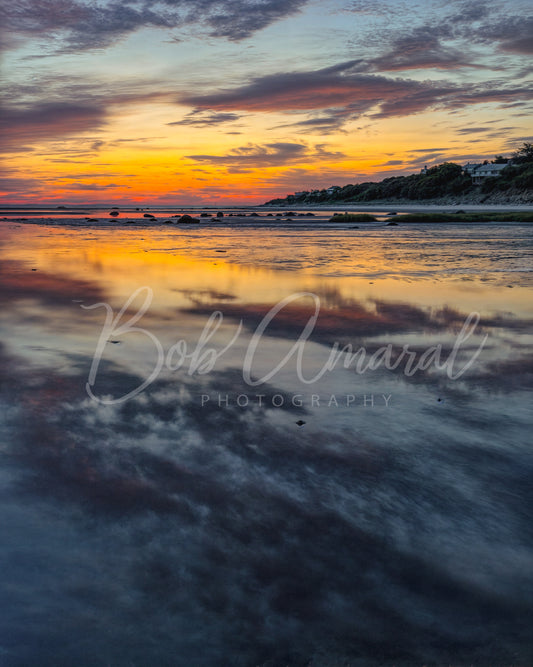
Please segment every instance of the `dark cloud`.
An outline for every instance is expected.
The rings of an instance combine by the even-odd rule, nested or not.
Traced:
[[[168,99],[170,95],[160,88],[153,90],[155,81],[132,80],[105,86],[92,79],[86,80],[76,76],[66,77],[60,73],[52,76],[44,76],[31,85],[12,84],[3,90],[2,107],[0,111],[0,129],[3,135],[2,152],[18,151],[40,142],[75,137],[79,139],[75,149],[71,146],[67,149],[59,143],[53,146],[54,154],[68,152],[65,158],[90,155],[104,147],[124,142],[145,142],[158,137],[141,137],[133,139],[120,139],[110,142],[98,138],[97,132],[106,126],[114,107],[135,103],[144,103],[154,100]],[[80,138],[89,131],[94,135]]]
[[[419,12],[420,7],[387,3],[386,9],[381,3],[367,2],[355,2],[347,9],[356,13],[373,14],[383,23],[382,29],[387,31],[389,47],[377,57],[367,59],[368,71],[394,71],[431,68],[451,70],[467,67],[494,69],[505,68],[508,64],[493,61],[483,62],[486,56],[481,52],[477,53],[471,48],[480,45],[503,52],[527,55],[533,53],[533,16],[519,16],[520,10],[509,3],[497,5],[485,2],[451,1],[444,7],[435,8],[436,17],[429,11]],[[382,50],[374,28],[361,35],[355,43],[359,47],[371,45],[375,49]],[[390,15],[395,17],[390,27]],[[389,25],[385,25],[385,16]]]
[[[349,103],[354,105],[352,113],[367,111],[385,98],[395,98],[404,96],[424,87],[423,84],[413,81],[391,79],[381,76],[360,74],[359,69],[360,61],[348,61],[334,66],[314,71],[280,73],[259,77],[237,88],[204,95],[195,94],[181,97],[179,102],[197,107],[224,110],[270,111],[326,109],[336,106],[346,107]]]
[[[294,122],[299,127],[339,127],[345,122],[375,109],[372,117],[404,116],[435,108],[452,109],[478,103],[509,103],[532,98],[532,92],[527,86],[509,86],[502,82],[483,82],[466,89],[450,82],[417,81],[403,78],[391,78],[381,75],[360,73],[361,60],[341,63],[335,66],[313,71],[281,73],[257,77],[238,87],[202,95],[194,94],[181,96],[179,103],[189,104],[199,109],[226,111],[242,110],[267,112],[324,110],[330,112],[325,118],[316,117]]]
[[[343,131],[343,126],[349,121],[355,119],[360,116],[363,111],[362,107],[355,104],[350,104],[343,108],[327,109],[325,115],[315,116],[301,120],[276,126],[274,129],[284,128],[288,127],[296,129],[300,133],[304,133],[315,134],[319,132],[323,135],[340,131]]]
[[[496,43],[500,50],[518,54],[529,55],[533,54],[533,17],[523,17],[513,16],[502,18],[496,22],[483,25],[475,34],[475,38],[480,41],[482,40],[490,44]]]
[[[181,120],[168,123],[166,124],[170,126],[178,125],[186,125],[204,128],[205,127],[214,126],[238,120],[242,117],[234,113],[218,113],[208,110],[194,109]]]
[[[438,147],[436,148],[415,149],[410,149],[409,153],[431,153],[445,151],[448,149],[443,147]]]
[[[466,57],[465,49],[454,48],[444,46],[441,41],[441,36],[449,36],[449,30],[442,26],[437,28],[424,26],[414,29],[410,34],[398,37],[392,43],[392,48],[382,56],[369,61],[369,66],[379,71],[386,71],[433,68],[442,69],[455,69],[474,66]]]
[[[16,108],[5,106],[0,112],[0,126],[3,137],[3,143],[6,148],[50,139],[54,137],[79,134],[85,132],[101,129],[106,123],[106,108],[94,103],[87,103],[81,104],[66,100],[62,102],[40,102],[30,107]]]
[[[108,189],[112,189],[120,187],[123,188],[130,188],[130,186],[123,185],[114,183],[105,184],[83,183],[68,183],[61,187],[70,190],[75,190],[98,191],[103,191]]]
[[[488,127],[467,127],[465,128],[460,128],[455,130],[455,133],[468,135],[474,133],[478,133],[487,132],[491,131],[492,128]]]
[[[13,177],[4,177],[0,179],[0,189],[7,192],[15,192],[31,190],[35,188],[39,189],[42,185],[37,178]]]
[[[339,159],[345,156],[341,152],[329,152],[323,144],[312,147],[299,143],[278,142],[264,145],[250,144],[236,148],[224,155],[188,155],[187,158],[198,162],[231,166],[238,168],[253,167],[280,166],[294,162],[305,161],[312,159]]]
[[[76,51],[107,47],[131,33],[145,27],[168,28],[178,28],[193,24],[203,26],[209,35],[221,37],[236,41],[244,39],[282,18],[297,12],[308,0],[231,0],[222,4],[217,0],[163,0],[150,6],[149,3],[119,2],[115,0],[98,5],[82,0],[15,0],[4,8],[3,25],[8,39],[4,40],[5,47],[16,44],[16,35],[23,35],[50,41],[57,48],[64,51]]]

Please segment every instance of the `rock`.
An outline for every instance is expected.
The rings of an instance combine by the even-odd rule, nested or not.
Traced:
[[[258,213],[254,212],[253,211],[250,215],[250,217],[260,217]]]
[[[198,218],[194,218],[191,216],[187,214],[185,214],[180,217],[177,221],[178,224],[190,224],[194,223],[199,224],[199,221],[200,222]]]
[[[457,210],[456,209],[455,214],[465,214],[466,212],[467,211],[463,210],[459,209],[461,210]]]
[[[297,426],[301,427],[302,426],[306,424],[306,422],[305,421],[300,419],[301,420],[299,420],[295,422]]]
[[[218,211],[216,215],[217,218],[222,218],[224,217],[224,213],[222,211]]]
[[[398,226],[398,223],[393,221],[392,221],[386,224],[388,225],[385,226]]]
[[[211,214],[209,214],[204,212],[200,214],[200,217],[203,218],[208,218],[212,217]]]
[[[267,216],[268,217],[273,217],[273,214],[272,213],[268,213]]]
[[[396,216],[397,214],[397,212],[391,212],[387,213],[387,216]]]
[[[277,212],[276,217],[283,217],[283,214],[282,213],[278,213]]]
[[[113,217],[115,217],[119,216],[119,212],[115,210],[111,211],[109,215]]]
[[[146,218],[151,219],[155,219],[155,216],[154,215],[145,213],[144,215],[143,213],[143,217]]]
[[[98,219],[92,218],[87,218],[87,222],[98,222]]]

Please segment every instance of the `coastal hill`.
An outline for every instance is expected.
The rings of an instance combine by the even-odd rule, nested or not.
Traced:
[[[427,203],[458,204],[456,203],[533,204],[533,144],[525,143],[509,159],[498,155],[490,163],[487,159],[482,163],[462,165],[448,162],[429,168],[425,168],[417,174],[387,178],[379,182],[369,182],[330,187],[326,189],[300,192],[266,202],[264,206],[327,205],[362,203],[395,203],[419,201]]]

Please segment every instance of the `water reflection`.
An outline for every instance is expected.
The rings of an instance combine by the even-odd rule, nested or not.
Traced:
[[[515,288],[464,281],[453,271],[440,282],[416,277],[423,259],[394,279],[386,276],[388,259],[370,238],[367,255],[356,258],[364,275],[345,275],[328,235],[321,246],[324,265],[340,267],[338,277],[325,276],[305,258],[321,254],[299,239],[257,230],[251,248],[249,231],[207,236],[139,231],[45,229],[13,226],[5,231],[1,253],[3,458],[0,474],[4,510],[0,637],[3,664],[156,665],[326,665],[363,659],[368,664],[526,664],[530,659],[532,530],[527,510],[533,500],[530,479],[533,463],[529,445],[531,358],[529,351],[531,316],[527,277],[518,276]],[[252,376],[263,377],[289,353],[315,312],[314,294],[321,307],[301,357],[305,379],[322,370],[334,344],[364,346],[369,356],[390,343],[396,355],[407,344],[418,354],[439,343],[446,358],[471,310],[480,312],[479,325],[458,353],[458,364],[470,359],[489,335],[471,367],[457,381],[432,366],[411,375],[381,366],[362,375],[340,364],[309,385],[297,376],[297,354],[257,387],[246,382],[242,368],[254,333],[272,307],[298,291],[308,295],[288,302],[271,321],[257,347]],[[91,400],[84,389],[105,318],[105,308],[80,308],[106,302],[116,315],[137,287],[153,289],[153,300],[138,324],[155,337],[166,354],[180,339],[192,354],[213,311],[221,311],[224,319],[203,348],[224,349],[243,325],[234,341],[207,373],[191,372],[192,357],[172,370],[167,363],[151,384],[129,400],[112,402],[139,386],[157,365],[158,348],[145,332],[114,334],[105,342],[93,390],[101,402]],[[429,240],[419,231],[403,239],[403,257],[415,254]],[[274,269],[288,254],[301,266],[298,272]],[[446,243],[440,251],[443,266],[452,250]],[[139,310],[140,297],[128,309],[129,317]],[[498,248],[515,241],[499,235]],[[355,251],[346,242],[342,254]]]

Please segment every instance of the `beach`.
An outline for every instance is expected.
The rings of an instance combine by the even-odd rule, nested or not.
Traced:
[[[114,221],[106,209],[1,213],[0,225],[2,280],[2,495],[1,562],[7,585],[1,589],[0,658],[2,665],[88,665],[302,666],[527,665],[532,658],[533,536],[529,514],[533,460],[530,441],[533,226],[511,223],[387,225],[389,209],[368,207],[380,220],[353,228],[326,222],[331,209],[289,221],[267,218],[265,208],[223,209],[223,219],[203,218],[195,225],[163,224],[170,216],[199,210],[121,210]]]

